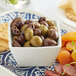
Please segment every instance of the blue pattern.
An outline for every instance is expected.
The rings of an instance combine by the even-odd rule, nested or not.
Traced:
[[[40,76],[44,75],[44,71],[47,70],[53,70],[54,68],[54,63],[52,66],[48,67],[49,66],[43,67],[22,67],[18,66],[12,54],[11,55],[11,51],[7,50],[8,51],[1,52],[0,55],[0,65],[2,65],[10,70],[16,74],[16,75],[21,76]],[[17,17],[22,17],[23,20],[30,19],[34,19],[32,20],[36,19],[40,19],[38,18],[41,17],[34,14],[23,12],[11,12],[13,13],[9,13],[4,15],[0,17],[0,23],[11,23],[12,20]],[[66,30],[61,29],[61,33],[63,34],[67,32]]]

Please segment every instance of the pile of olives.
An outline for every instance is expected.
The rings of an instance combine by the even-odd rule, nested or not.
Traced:
[[[56,24],[52,21],[48,20],[47,21],[45,17],[39,17],[41,18],[37,21],[33,21],[31,20],[21,21],[23,20],[19,17],[15,18],[11,23],[11,31],[13,39],[12,37],[12,43],[13,47],[34,47],[49,46],[56,46],[57,45],[57,41],[59,37],[58,28],[57,30]]]

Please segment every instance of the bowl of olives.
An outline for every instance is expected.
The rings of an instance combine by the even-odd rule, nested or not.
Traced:
[[[22,17],[17,17],[12,20],[10,24],[10,30],[9,43],[10,49],[14,57],[18,64],[18,65],[23,66],[48,66],[52,65],[55,60],[61,46],[61,37],[60,33],[59,24],[57,22],[50,19],[41,15],[38,15],[40,16],[36,19],[22,19]]]

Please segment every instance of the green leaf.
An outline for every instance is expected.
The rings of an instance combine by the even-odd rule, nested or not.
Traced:
[[[62,76],[64,76],[65,75],[63,71]]]
[[[16,4],[18,3],[18,0],[9,0],[11,4],[15,5]]]
[[[66,66],[70,66],[70,64],[66,64]]]
[[[72,45],[75,46],[74,41],[72,41]]]
[[[74,51],[74,49],[69,50],[72,51]]]
[[[73,53],[76,54],[76,52]]]

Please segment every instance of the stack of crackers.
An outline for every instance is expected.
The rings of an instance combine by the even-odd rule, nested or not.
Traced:
[[[10,49],[9,48],[9,47],[8,34],[8,23],[2,23],[4,24],[0,24],[0,52],[3,51]]]

